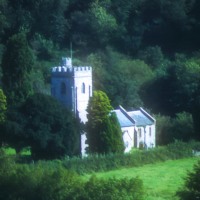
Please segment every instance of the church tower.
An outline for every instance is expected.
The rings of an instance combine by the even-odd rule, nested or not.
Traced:
[[[51,95],[57,99],[59,101],[65,106],[74,112],[75,116],[79,116],[80,120],[84,123],[87,122],[87,113],[86,111],[88,104],[89,99],[92,95],[92,68],[87,66],[83,66],[75,67],[77,66],[72,66],[72,62],[71,58],[68,58],[64,57],[63,59],[62,57],[61,65],[52,68],[51,83]]]

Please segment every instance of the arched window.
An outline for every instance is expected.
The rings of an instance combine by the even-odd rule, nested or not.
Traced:
[[[62,95],[65,95],[66,93],[66,86],[64,82],[62,82],[61,85],[60,91]]]
[[[82,88],[81,89],[82,93],[85,93],[85,83],[82,83]]]

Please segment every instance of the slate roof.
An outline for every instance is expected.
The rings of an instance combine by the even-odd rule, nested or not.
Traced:
[[[135,125],[138,126],[140,126],[151,125],[155,122],[147,116],[142,112],[140,111],[142,110],[139,110],[135,111],[127,112],[131,118],[133,118],[135,122]]]
[[[154,124],[155,120],[154,118],[147,113],[144,109],[140,108],[140,109],[135,111],[131,111],[127,112],[121,105],[119,110],[114,110],[114,111],[116,114],[121,127],[139,126],[143,126],[150,125]]]
[[[115,112],[118,119],[119,123],[121,127],[127,127],[134,126],[134,123],[129,120],[120,110],[114,110],[114,112]]]

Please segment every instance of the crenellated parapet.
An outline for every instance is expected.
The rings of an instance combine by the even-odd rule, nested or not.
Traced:
[[[76,67],[78,66],[71,67],[61,66],[57,66],[52,68],[52,76],[82,76],[80,75],[87,76],[87,75],[91,76],[92,71],[92,67],[88,66],[80,66]]]
[[[80,66],[76,67],[78,66],[70,67],[61,66],[57,66],[52,68],[52,73],[61,72],[67,72],[82,71],[91,71],[92,69],[92,67],[88,66]]]
[[[88,66],[79,66],[77,67],[75,66],[73,67],[74,71],[91,71],[92,69],[92,67]]]

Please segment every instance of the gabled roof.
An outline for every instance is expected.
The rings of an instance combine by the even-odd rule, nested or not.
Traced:
[[[121,127],[129,127],[134,126],[134,124],[131,120],[127,118],[127,116],[122,113],[120,109],[116,110],[113,111],[115,112],[118,119],[119,123]]]
[[[116,114],[121,127],[139,126],[142,126],[151,125],[155,123],[155,119],[144,110],[145,109],[140,108],[139,110],[131,111],[127,112],[122,106],[119,106],[119,109],[114,111]]]

